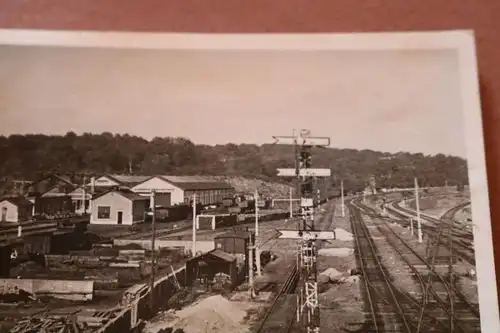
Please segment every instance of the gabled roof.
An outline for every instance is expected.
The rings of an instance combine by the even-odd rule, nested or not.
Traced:
[[[67,192],[72,191],[77,185],[73,183],[69,177],[65,176],[61,176],[56,174],[52,174],[44,177],[33,182],[28,186],[27,193],[28,195],[39,194],[44,194],[53,190],[58,186],[62,186],[67,188]],[[59,184],[54,183],[53,186],[40,189],[38,186],[44,181],[49,179],[55,179],[56,181],[60,181]]]
[[[236,260],[237,259],[233,255],[229,254],[217,249],[214,249],[214,250],[204,253],[198,255],[190,259],[189,260],[189,261],[201,259],[208,256],[213,256],[217,258],[228,262],[232,262]]]
[[[98,194],[93,197],[92,200],[94,200],[107,194],[113,192],[118,194],[130,200],[135,201],[150,200],[150,198],[146,196],[142,196],[133,192],[129,191],[121,191],[114,189],[107,191]]]
[[[231,185],[225,182],[218,181],[213,179],[213,178],[201,176],[177,176],[159,175],[157,177],[174,185],[184,190],[198,190],[221,189],[234,189]]]
[[[68,194],[71,195],[79,192],[83,192],[84,186],[85,188],[85,192],[88,194],[99,194],[110,190],[108,189],[99,187],[95,187],[93,193],[90,186],[86,186],[80,185]]]
[[[237,259],[232,255],[217,249],[216,249],[208,253],[210,254],[226,261],[231,262]]]
[[[0,201],[0,202],[7,201],[17,206],[29,206],[33,205],[33,203],[25,198],[23,197],[14,197],[10,198],[5,198],[1,200]]]
[[[110,178],[118,183],[125,185],[135,185],[143,182],[151,178],[150,176],[134,175],[128,175],[110,174],[106,174],[105,177],[109,177]]]
[[[33,182],[32,181],[30,185],[34,185],[47,179],[51,178],[55,178],[60,180],[63,182],[68,184],[69,185],[75,186],[75,184],[71,181],[70,177],[66,176],[63,175],[63,176],[55,174],[53,174],[44,177]]]

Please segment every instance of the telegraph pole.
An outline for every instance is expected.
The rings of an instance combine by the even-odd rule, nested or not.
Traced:
[[[315,240],[330,240],[335,239],[335,233],[331,231],[324,231],[316,230],[314,223],[314,211],[319,203],[314,196],[314,177],[330,177],[331,169],[312,169],[311,152],[313,146],[330,146],[330,137],[311,137],[309,131],[303,129],[299,135],[274,137],[275,143],[292,144],[298,152],[299,160],[295,169],[278,169],[278,176],[297,177],[300,190],[300,200],[302,223],[297,230],[281,230],[279,238],[284,239],[296,239],[302,241],[298,253],[297,263],[300,274],[297,316],[297,320],[305,327],[307,333],[319,333],[320,321],[317,282],[316,256],[317,254]]]
[[[259,211],[258,204],[258,197],[259,195],[257,190],[255,190],[254,197],[255,197],[254,201],[255,209],[255,235],[256,237],[259,235],[258,228],[258,215]]]
[[[344,195],[344,191],[343,178],[341,181],[341,213],[342,217],[345,217],[345,208]]]
[[[151,260],[151,265],[150,288],[150,297],[151,311],[154,311],[154,291],[155,273],[156,267],[155,263],[156,259],[155,252],[156,252],[155,245],[155,237],[156,239],[155,232],[156,234],[155,225],[156,211],[155,194],[155,190],[151,190],[152,213],[152,227],[151,225],[152,230],[151,249],[152,253]]]
[[[419,190],[418,181],[417,177],[414,178],[415,192],[415,199],[417,215],[417,222],[418,242],[421,243],[422,243],[422,236],[421,221],[420,214],[419,195]]]
[[[86,204],[86,197],[87,193],[86,191],[87,183],[86,185],[87,177],[85,174],[83,177],[83,214],[85,215],[87,213]]]
[[[192,208],[193,219],[192,224],[192,257],[195,257],[196,255],[196,194],[193,194],[193,198],[192,203],[193,207]]]
[[[258,242],[259,216],[259,212],[258,201],[259,195],[257,189],[255,192],[255,227],[254,246],[255,252],[256,272],[257,276],[261,276],[261,273],[260,250],[258,246]]]

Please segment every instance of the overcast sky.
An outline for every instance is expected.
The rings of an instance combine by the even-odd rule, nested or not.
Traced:
[[[458,59],[452,51],[309,51],[305,52],[289,51],[207,51],[135,50],[0,46],[0,134],[31,133],[63,134],[69,131],[127,133],[142,136],[149,139],[155,136],[184,136],[199,144],[250,143],[273,143],[272,135],[291,135],[292,129],[309,128],[314,136],[331,136],[332,147],[379,150],[391,152],[406,151],[430,154],[440,153],[465,156],[465,150],[459,87]]]

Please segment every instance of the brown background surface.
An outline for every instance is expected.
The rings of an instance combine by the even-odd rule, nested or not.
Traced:
[[[500,179],[496,171],[500,162],[500,113],[496,107],[500,102],[500,0],[303,0],[241,0],[200,0],[196,1],[180,0],[29,0],[0,0],[0,28],[94,30],[148,31],[163,32],[320,32],[367,32],[425,30],[473,29],[476,36],[483,108],[483,117],[494,239],[500,240],[500,227],[494,224],[500,217],[500,207],[495,203],[500,194]],[[495,248],[496,275],[500,277],[500,242]]]

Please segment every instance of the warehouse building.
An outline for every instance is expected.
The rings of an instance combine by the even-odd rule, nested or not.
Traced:
[[[221,203],[224,198],[233,196],[235,191],[233,187],[228,183],[215,180],[208,177],[194,176],[154,176],[130,188],[133,192],[144,195],[148,195],[153,188],[158,193],[170,193],[171,205],[189,204],[194,194],[196,193],[197,201],[203,205],[209,205]]]
[[[0,220],[2,223],[7,222],[12,222],[17,223],[31,220],[33,217],[33,203],[23,197],[15,197],[11,198],[6,198],[0,201],[0,209],[1,215]]]
[[[110,190],[110,191],[94,196],[92,200],[92,208],[90,222],[92,224],[131,225],[137,223],[143,222],[149,205],[149,197],[142,196],[129,191]]]

